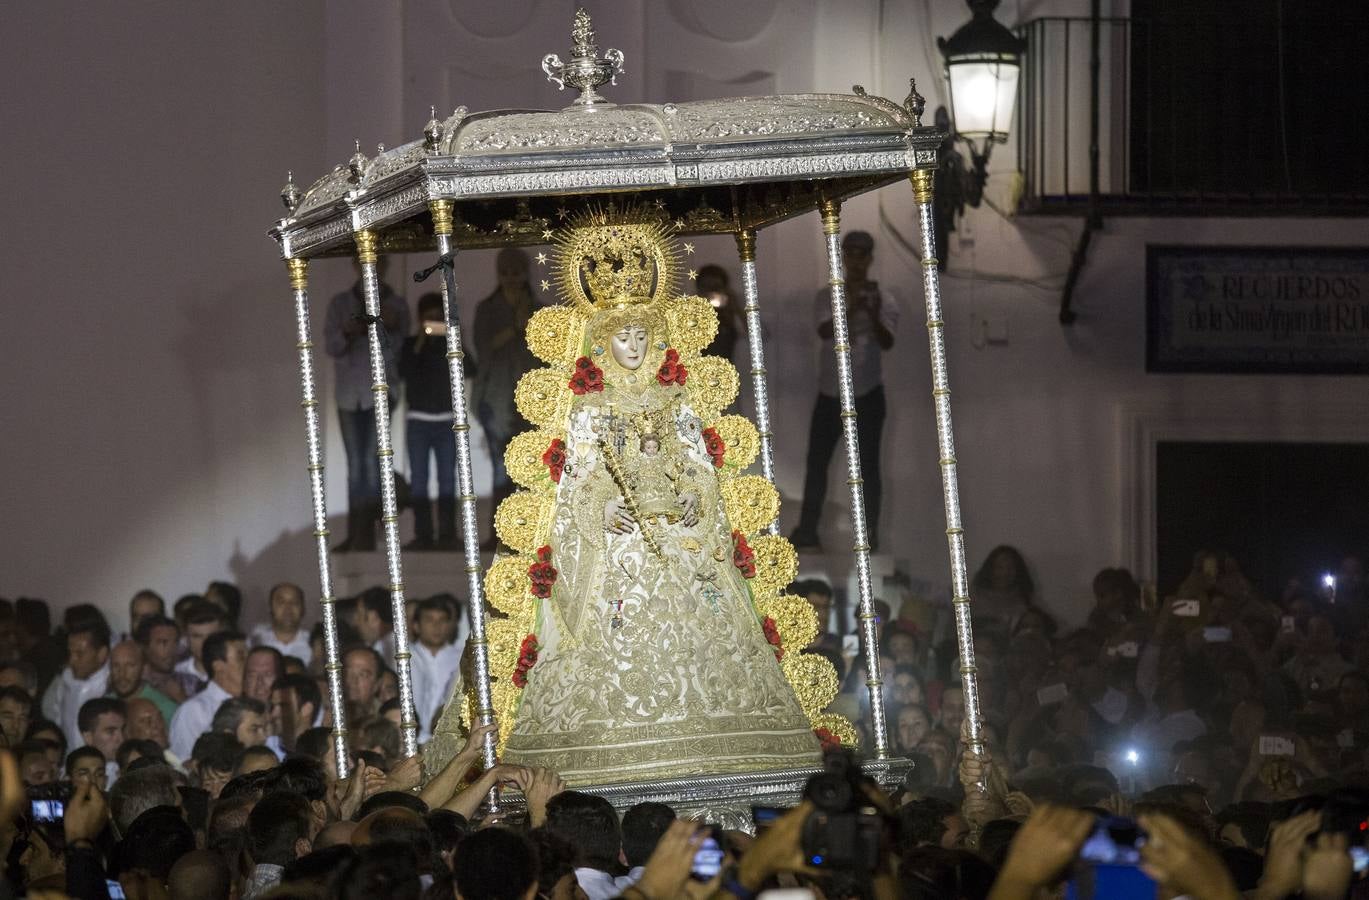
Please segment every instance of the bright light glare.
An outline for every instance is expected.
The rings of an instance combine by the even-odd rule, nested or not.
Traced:
[[[1334,575],[1328,573],[1323,575],[1322,581],[1324,586],[1328,588],[1334,588],[1336,584],[1336,579]]]
[[[968,137],[1005,136],[1010,126],[1016,98],[1016,91],[1019,71],[1017,66],[994,61],[964,61],[948,65],[955,128],[958,133]]]
[[[1125,752],[1124,756],[1127,762],[1133,765],[1139,764],[1140,755],[1137,750],[1133,748],[1134,749],[1129,749]]]

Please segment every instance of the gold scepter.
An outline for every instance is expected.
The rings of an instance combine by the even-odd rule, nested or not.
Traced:
[[[611,476],[622,496],[627,509],[641,530],[643,540],[647,547],[658,560],[665,564],[666,560],[661,549],[648,529],[648,525],[641,515],[637,500],[623,472],[617,456],[605,440],[599,438],[598,446]]]

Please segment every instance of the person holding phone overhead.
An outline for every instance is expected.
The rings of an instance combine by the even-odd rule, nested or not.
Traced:
[[[440,294],[434,292],[423,295],[418,302],[418,325],[416,333],[406,338],[400,350],[398,368],[404,383],[407,406],[406,419],[406,442],[409,462],[415,537],[404,549],[423,551],[434,550],[455,551],[460,546],[456,531],[455,462],[456,444],[452,429],[451,382],[447,359],[447,326]],[[437,485],[437,531],[434,539],[432,500],[429,495],[430,460],[435,469]],[[475,367],[468,364],[466,371],[470,374]]]

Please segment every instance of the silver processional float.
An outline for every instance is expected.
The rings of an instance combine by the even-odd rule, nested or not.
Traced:
[[[442,284],[470,616],[469,657],[473,721],[488,724],[495,716],[488,635],[490,620],[479,552],[460,323],[455,302],[455,257],[459,250],[548,244],[558,224],[606,203],[656,208],[677,235],[732,234],[740,258],[762,476],[774,483],[774,455],[755,258],[758,230],[816,210],[825,236],[862,640],[872,723],[870,773],[886,783],[900,778],[908,762],[892,759],[884,708],[848,336],[840,230],[842,200],[908,178],[916,201],[937,438],[968,744],[981,748],[981,727],[933,222],[934,177],[944,133],[921,123],[924,103],[913,82],[902,106],[856,86],[851,94],[797,94],[660,104],[612,104],[597,92],[623,72],[621,51],[599,52],[589,18],[582,9],[574,18],[572,55],[566,63],[549,53],[541,63],[549,81],[580,94],[565,110],[469,112],[462,106],[442,121],[433,116],[418,139],[368,158],[359,152],[302,192],[290,179],[281,195],[289,213],[270,230],[288,267],[295,316],[334,748],[339,776],[348,774],[349,758],[323,477],[323,444],[317,403],[307,282],[310,259],[353,256],[361,267],[380,457],[384,546],[394,613],[394,668],[398,677],[405,754],[418,750],[409,644],[379,311],[378,258],[381,253],[437,252]],[[811,769],[587,786],[622,807],[649,798],[720,815],[755,802],[793,803]],[[497,759],[493,734],[482,749],[486,767]]]

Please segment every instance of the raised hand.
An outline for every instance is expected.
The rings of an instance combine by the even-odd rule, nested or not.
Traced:
[[[990,894],[990,900],[1015,900],[1032,897],[1040,889],[1048,887],[1058,879],[1074,859],[1094,825],[1095,820],[1092,814],[1070,808],[1045,805],[1032,814],[1013,840],[1002,870]]]
[[[109,820],[108,808],[104,796],[93,782],[87,782],[76,787],[65,808],[63,824],[66,841],[69,845],[77,841],[94,841]]]
[[[1138,819],[1150,836],[1142,847],[1143,869],[1172,895],[1187,895],[1198,900],[1236,900],[1240,897],[1229,871],[1219,856],[1200,839],[1191,834],[1174,820],[1161,814],[1154,814]]]
[[[532,770],[532,777],[523,789],[526,799],[530,826],[536,828],[545,823],[547,805],[550,799],[566,789],[566,785],[559,775],[551,770],[538,768]]]

